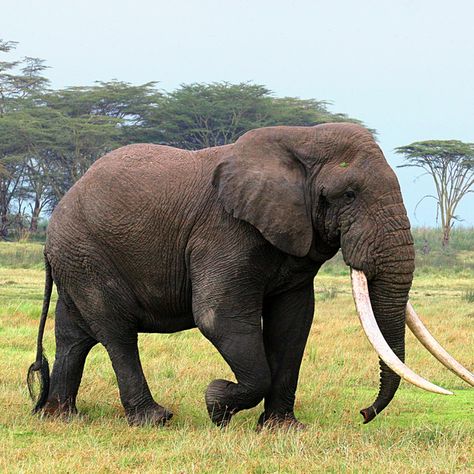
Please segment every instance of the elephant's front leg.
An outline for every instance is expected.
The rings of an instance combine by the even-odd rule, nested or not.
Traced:
[[[299,287],[278,295],[267,297],[264,303],[263,320],[263,330],[265,349],[268,362],[270,366],[272,379],[271,390],[265,398],[264,411],[260,417],[258,423],[259,428],[266,426],[270,427],[280,425],[301,428],[305,426],[297,421],[294,414],[295,393],[297,386],[300,367],[304,350],[312,322],[314,310],[314,295],[313,282],[312,280]]]
[[[200,279],[195,279],[193,283],[193,311],[197,326],[201,331],[214,345],[229,365],[235,376],[237,383],[221,379],[215,380],[209,384],[205,396],[206,406],[211,419],[217,426],[226,426],[234,414],[241,410],[255,407],[268,392],[271,382],[270,371],[266,357],[261,326],[262,310],[262,290],[257,290],[253,295],[249,288],[236,281],[223,282],[223,278],[208,277]]]

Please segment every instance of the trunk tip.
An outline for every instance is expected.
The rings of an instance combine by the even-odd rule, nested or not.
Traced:
[[[376,416],[377,414],[373,406],[370,406],[370,407],[360,410],[360,414],[362,415],[364,419],[363,424],[366,424],[373,420]]]

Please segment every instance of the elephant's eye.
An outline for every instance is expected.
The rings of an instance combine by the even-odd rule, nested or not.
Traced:
[[[351,203],[355,198],[356,197],[355,192],[351,190],[347,190],[344,194],[344,198],[347,203]]]

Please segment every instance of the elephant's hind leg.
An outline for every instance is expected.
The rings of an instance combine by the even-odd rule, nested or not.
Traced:
[[[137,326],[139,309],[133,295],[133,291],[115,270],[111,262],[104,260],[93,261],[88,259],[88,273],[81,278],[76,276],[74,287],[70,288],[71,296],[95,338],[105,347],[111,360],[118,383],[121,400],[128,420],[131,425],[138,425],[149,424],[162,425],[172,416],[171,412],[157,404],[153,399],[144,375],[139,357],[137,342]]]
[[[139,357],[136,333],[133,337],[129,334],[128,341],[104,343],[111,360],[118,382],[121,400],[125,410],[128,421],[130,425],[144,425],[148,424],[157,425],[163,425],[174,415],[170,411],[155,402],[151,394],[145,378]]]
[[[77,413],[76,404],[76,398],[81,380],[86,358],[90,349],[98,342],[77,324],[81,317],[78,311],[70,300],[66,304],[64,296],[60,296],[57,303],[55,325],[56,350],[55,359],[51,376],[49,395],[43,412],[48,415],[68,415]]]

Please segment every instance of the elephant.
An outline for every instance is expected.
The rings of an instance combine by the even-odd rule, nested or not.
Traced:
[[[95,162],[59,202],[50,219],[44,251],[46,272],[45,294],[38,335],[36,359],[27,373],[30,390],[37,374],[42,384],[33,411],[51,415],[73,414],[86,358],[93,345],[102,343],[111,360],[129,425],[164,425],[173,414],[154,400],[143,374],[137,344],[138,333],[171,333],[197,327],[219,352],[235,374],[235,382],[219,379],[210,382],[205,393],[205,403],[212,423],[224,428],[236,413],[265,401],[256,427],[305,427],[296,417],[294,407],[300,367],[314,312],[314,279],[322,265],[341,249],[345,263],[351,268],[354,297],[363,327],[379,356],[380,386],[375,402],[360,412],[366,424],[385,408],[394,397],[402,377],[427,390],[447,394],[452,393],[418,376],[404,364],[406,323],[433,354],[465,380],[474,385],[474,377],[438,345],[407,301],[414,274],[414,244],[398,181],[372,134],[365,127],[350,123],[330,123],[307,127],[279,126],[256,129],[243,134],[235,143],[191,152],[158,144],[132,144],[114,150]],[[54,281],[58,291],[55,321],[56,352],[51,377],[42,341]]]

